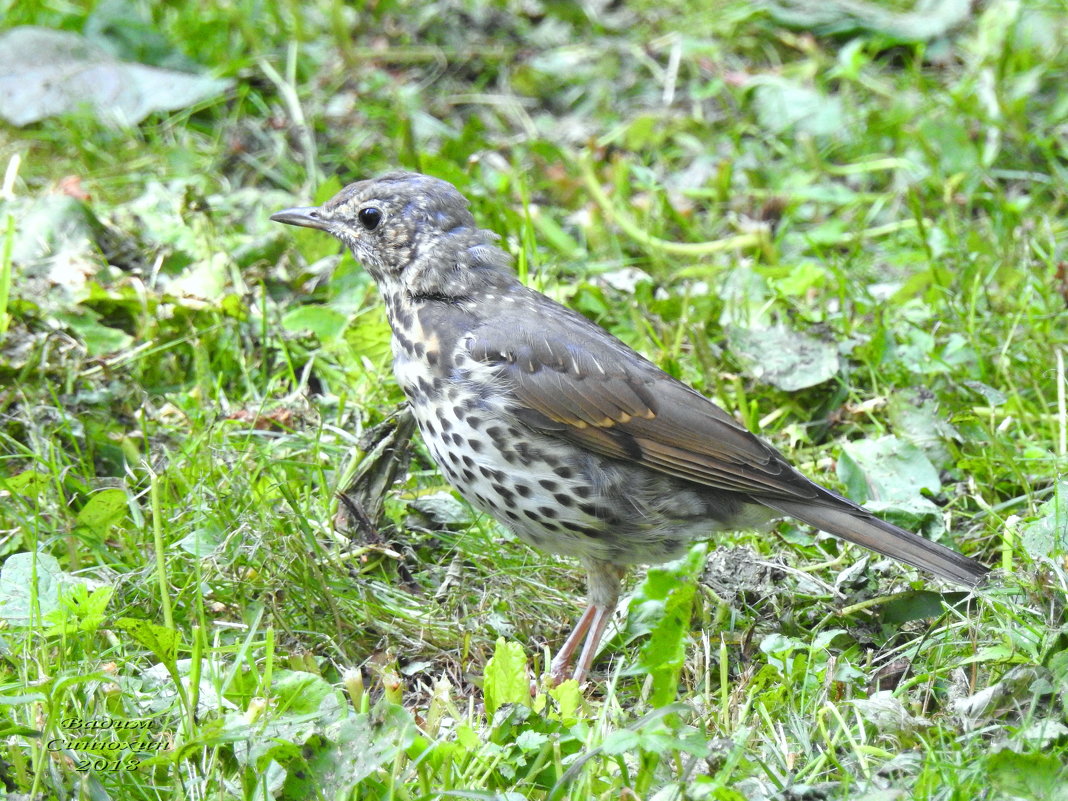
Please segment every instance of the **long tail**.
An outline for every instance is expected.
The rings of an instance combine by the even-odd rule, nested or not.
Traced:
[[[882,520],[847,500],[827,492],[834,505],[819,502],[759,499],[766,505],[833,535],[934,574],[948,580],[971,586],[977,584],[990,570],[985,566],[948,548]]]

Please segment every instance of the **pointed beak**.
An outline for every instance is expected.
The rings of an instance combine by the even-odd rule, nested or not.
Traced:
[[[330,223],[321,216],[321,210],[317,207],[296,207],[283,210],[271,215],[270,220],[291,225],[311,228],[328,231]]]

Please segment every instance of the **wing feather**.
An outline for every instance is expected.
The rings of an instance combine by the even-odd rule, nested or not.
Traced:
[[[532,428],[573,442],[605,456],[633,461],[658,472],[712,488],[738,493],[838,536],[958,582],[974,585],[988,572],[984,566],[949,549],[879,519],[852,502],[816,484],[792,468],[776,450],[752,434],[711,401],[671,377],[585,318],[530,292],[528,302],[535,314],[516,315],[517,319],[486,321],[466,338],[468,355],[493,369],[501,386],[512,394],[516,418]],[[552,314],[551,327],[541,318]]]
[[[467,355],[495,369],[498,379],[515,397],[514,413],[529,426],[582,445],[605,456],[630,459],[659,472],[715,488],[785,500],[808,500],[819,497],[818,488],[790,467],[774,449],[760,440],[707,398],[673,378],[585,318],[554,304],[548,311],[565,322],[534,327],[526,319],[488,320],[466,337]]]
[[[984,565],[877,518],[852,502],[816,484],[792,468],[774,448],[756,437],[711,401],[671,377],[585,318],[530,292],[528,302],[536,313],[520,315],[505,322],[488,320],[467,337],[468,355],[492,368],[500,383],[514,397],[513,413],[530,428],[574,442],[605,456],[633,461],[660,473],[721,490],[735,492],[838,536],[955,581],[974,585],[988,572]],[[551,327],[542,318],[552,315]]]

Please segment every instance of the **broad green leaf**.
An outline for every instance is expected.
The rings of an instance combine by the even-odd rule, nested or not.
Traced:
[[[285,329],[294,332],[311,331],[319,340],[327,340],[335,338],[343,332],[347,323],[347,318],[338,312],[326,306],[309,304],[295,308],[284,315],[281,322]]]
[[[51,474],[35,468],[33,469],[25,470],[9,478],[5,478],[0,474],[0,487],[28,498],[37,498],[40,493],[48,489],[51,482]]]
[[[844,110],[840,99],[826,94],[816,88],[803,85],[787,78],[766,74],[750,80],[757,87],[754,96],[758,120],[763,127],[774,133],[781,133],[791,129],[816,136],[833,135],[843,133],[845,118]]]
[[[187,108],[219,95],[232,85],[230,80],[163,69],[118,60],[106,50],[80,34],[34,26],[21,26],[7,31],[0,38],[0,115],[14,126],[22,126],[88,106],[104,123],[133,127],[154,111],[166,111]]]
[[[494,655],[487,662],[484,673],[484,698],[487,715],[492,716],[502,705],[510,703],[530,705],[531,699],[526,657],[522,647],[519,643],[507,641],[501,636],[496,643]]]
[[[879,616],[882,622],[893,625],[900,625],[909,621],[936,617],[945,611],[945,599],[942,594],[929,591],[909,591],[897,595],[879,607]]]
[[[986,759],[986,768],[991,784],[997,791],[1032,801],[1068,801],[1068,769],[1056,755],[1039,753],[1021,754],[1003,749]]]
[[[887,404],[887,413],[898,436],[923,450],[934,466],[945,466],[950,458],[945,442],[950,441],[961,441],[961,435],[944,417],[933,395],[918,389],[907,389],[890,394]]]
[[[848,488],[849,497],[861,503],[871,500],[890,502],[910,501],[921,495],[921,490],[939,492],[941,487],[938,471],[920,449],[893,436],[847,442],[843,447],[843,455],[838,461],[838,476]]]
[[[165,665],[173,667],[176,661],[178,648],[182,641],[180,633],[172,629],[144,620],[125,617],[115,621],[115,627],[126,632],[142,645],[147,648]]]
[[[604,740],[601,745],[601,749],[603,753],[610,756],[622,754],[629,752],[636,751],[639,746],[641,739],[638,733],[630,729],[620,729],[610,733]]]
[[[24,626],[31,624],[32,594],[35,590],[38,608],[42,617],[46,618],[58,608],[61,583],[71,579],[61,569],[58,561],[51,555],[43,552],[33,553],[14,553],[6,559],[0,572],[0,616],[11,625]],[[36,574],[36,587],[33,581]]]
[[[335,693],[334,686],[319,676],[304,671],[283,670],[275,672],[271,687],[277,710],[286,714],[297,715],[305,715],[317,712],[327,697]]]
[[[1060,481],[1056,486],[1052,497],[1040,506],[1038,519],[1029,522],[1022,530],[1020,539],[1023,546],[1030,556],[1035,559],[1068,551],[1068,481]]]
[[[539,750],[542,746],[550,740],[550,736],[544,733],[535,731],[528,729],[519,734],[515,741],[516,746],[525,751]]]
[[[548,695],[557,702],[557,709],[549,713],[550,717],[557,718],[568,726],[574,722],[583,697],[577,681],[573,679],[568,679],[548,690]]]
[[[93,493],[77,515],[78,524],[88,529],[97,536],[102,538],[108,534],[112,527],[124,519],[127,513],[127,496],[125,491],[117,488],[110,488]]]
[[[224,295],[228,285],[233,267],[230,257],[227,253],[215,252],[188,265],[167,287],[168,295],[183,296],[211,301],[215,301]]]
[[[250,730],[246,727],[245,741],[234,748],[237,758],[250,767],[262,772],[274,763],[285,769],[276,798],[287,800],[350,798],[354,786],[376,772],[390,768],[396,758],[414,742],[417,731],[410,714],[401,707],[381,703],[372,714],[354,714],[333,722],[339,710],[332,706],[317,715],[276,715],[261,729]],[[236,730],[241,730],[240,720],[231,720]]]
[[[839,372],[840,363],[837,343],[807,336],[781,325],[767,328],[746,328],[734,326],[728,329],[728,340],[731,351],[742,364],[747,374],[789,392],[811,387],[829,380]]]
[[[133,337],[121,330],[104,325],[98,322],[99,315],[80,306],[78,312],[57,312],[54,317],[69,327],[85,345],[87,353],[91,356],[103,356],[128,348],[133,342]]]
[[[225,538],[225,533],[215,525],[209,524],[195,529],[174,544],[177,547],[194,556],[201,557],[207,557],[214,553]]]

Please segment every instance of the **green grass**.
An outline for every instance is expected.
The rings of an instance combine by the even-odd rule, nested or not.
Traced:
[[[921,45],[866,31],[838,35],[788,27],[748,3],[580,5],[476,2],[353,6],[319,3],[82,4],[0,2],[4,26],[33,24],[103,35],[121,57],[166,66],[196,65],[235,81],[226,97],[124,129],[109,129],[84,112],[19,129],[0,126],[0,163],[13,166],[0,203],[0,556],[0,778],[7,792],[48,798],[671,799],[1063,799],[1068,775],[1068,477],[1068,304],[1065,149],[1068,10],[1055,1],[988,2],[945,38]],[[767,533],[722,534],[677,564],[638,571],[588,687],[532,685],[580,611],[584,577],[576,564],[531,550],[453,497],[419,441],[390,491],[364,496],[383,511],[375,532],[360,531],[337,496],[360,471],[382,477],[389,461],[369,461],[401,394],[390,378],[388,334],[373,283],[329,238],[269,223],[271,211],[324,199],[344,183],[402,165],[456,182],[482,225],[500,233],[524,280],[581,311],[741,417],[817,480],[885,505],[885,514],[1003,570],[972,598],[938,594],[925,577],[785,521]],[[835,365],[825,380],[790,390],[760,371],[782,356],[788,378],[813,368],[794,352],[748,353],[747,332],[778,325]],[[89,199],[69,198],[56,188],[75,175]],[[37,260],[25,256],[47,231],[52,238]],[[111,722],[105,731],[75,727],[77,721]]]

